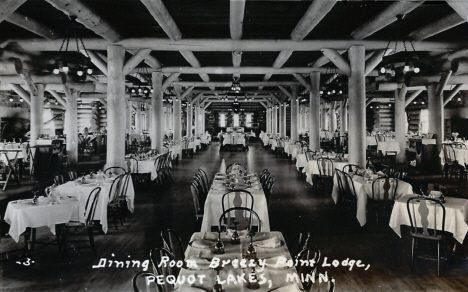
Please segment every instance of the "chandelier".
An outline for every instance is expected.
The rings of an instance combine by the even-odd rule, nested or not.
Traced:
[[[131,97],[141,97],[148,98],[153,91],[152,87],[148,84],[142,82],[146,79],[145,78],[144,76],[148,74],[148,69],[145,67],[138,67],[137,70],[136,76],[140,81],[142,83],[137,86],[133,86],[130,90],[130,93]]]
[[[231,87],[231,91],[232,91],[236,93],[240,93],[242,89],[240,84],[239,79],[238,77],[234,77],[233,80]]]

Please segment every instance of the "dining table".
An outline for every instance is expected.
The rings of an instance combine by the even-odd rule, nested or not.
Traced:
[[[127,163],[127,171],[131,172],[132,173],[147,174],[151,174],[151,180],[153,181],[157,178],[158,174],[157,171],[157,167],[155,163],[158,158],[165,154],[159,154],[157,155],[141,159],[137,159],[137,161],[133,159],[129,159]]]
[[[306,180],[309,184],[313,185],[313,176],[319,175],[319,169],[318,165],[317,160],[313,159],[307,162],[302,171],[302,173],[306,173]],[[349,160],[340,160],[332,159],[333,165],[333,172],[335,168],[342,170],[345,165],[349,164]]]
[[[389,141],[385,140],[387,141],[378,142],[377,149],[377,151],[381,151],[385,156],[387,152],[396,152],[397,154],[401,151],[400,147],[399,142],[393,141]]]
[[[453,147],[453,148],[455,155],[454,159],[458,161],[459,164],[463,166],[467,164],[468,164],[468,148],[464,147]],[[440,159],[441,157],[441,162],[443,166],[445,163],[445,158],[443,150],[443,148],[439,154]]]
[[[176,286],[175,291],[211,291],[218,275],[225,292],[235,292],[252,291],[244,281],[227,281],[228,278],[239,279],[243,274],[246,281],[253,268],[247,266],[243,266],[235,264],[228,264],[218,270],[209,267],[214,259],[229,261],[246,258],[246,252],[251,240],[259,260],[264,260],[265,265],[257,265],[256,271],[260,284],[256,291],[266,291],[297,292],[301,291],[302,286],[300,282],[288,280],[288,275],[297,274],[296,268],[285,264],[286,261],[292,259],[284,238],[281,232],[259,232],[253,235],[252,239],[248,236],[246,232],[240,231],[240,244],[231,244],[231,235],[225,232],[220,234],[220,238],[224,246],[224,254],[214,254],[214,246],[218,237],[218,233],[208,232],[198,232],[193,234],[189,244],[185,252],[185,259],[190,261],[196,264],[180,269],[179,278],[195,277],[196,281],[190,285],[187,281]],[[203,281],[199,280],[203,276]]]
[[[25,232],[27,228],[33,228],[48,227],[53,234],[55,234],[55,226],[58,224],[62,224],[73,221],[85,222],[84,213],[84,206],[76,197],[62,196],[56,204],[52,204],[48,197],[39,197],[38,201],[35,205],[32,199],[9,201],[5,214],[4,221],[10,225],[9,234],[14,241],[19,242],[20,235]]]
[[[367,202],[369,198],[372,199],[372,180],[365,179],[364,177],[359,175],[350,173],[353,181],[356,193],[357,198],[357,206],[356,217],[361,226],[364,226],[367,222],[366,212],[367,210]],[[413,190],[412,185],[402,180],[398,180],[398,186],[396,191],[395,200],[405,195],[413,194]],[[337,177],[336,174],[333,179],[332,197],[336,205],[339,201],[339,193]],[[374,179],[378,177],[380,175],[375,175]]]
[[[201,230],[203,232],[211,231],[212,226],[218,226],[219,222],[219,219],[223,212],[222,205],[222,196],[231,190],[225,186],[225,174],[221,173],[216,174],[206,199],[204,207],[204,212]],[[254,201],[253,210],[259,215],[263,231],[270,231],[267,203],[265,195],[258,177],[256,174],[249,174],[251,185],[243,188],[252,194]]]
[[[451,197],[447,197],[444,205],[446,212],[445,227],[445,231],[453,234],[453,237],[462,245],[468,231],[468,199]],[[401,225],[411,226],[407,206],[408,199],[418,195],[405,195],[396,200],[391,215],[389,225],[397,235],[401,237]],[[437,223],[436,228],[441,231],[442,228],[442,216],[437,216],[437,222],[434,222],[435,219],[434,212],[441,215],[442,209],[438,204],[433,204],[433,209],[430,204],[428,208],[429,212],[428,218],[430,227],[434,227],[434,223]],[[421,218],[417,212],[416,222],[421,222]],[[414,200],[409,204],[418,204]]]
[[[224,134],[223,146],[228,145],[243,145],[245,148],[245,143],[246,143],[245,139],[244,134],[240,135],[235,135],[226,134],[225,136]]]
[[[63,197],[70,196],[78,199],[78,200],[84,209],[90,193],[93,189],[99,186],[101,189],[94,217],[94,220],[99,221],[102,227],[102,231],[106,234],[108,229],[107,214],[107,208],[109,200],[109,193],[113,182],[118,175],[106,176],[103,181],[98,181],[95,174],[92,179],[88,174],[83,182],[81,178],[74,181],[70,181],[56,187],[56,191]],[[133,213],[134,209],[134,201],[135,193],[132,179],[129,177],[128,184],[125,196],[126,198],[128,210]]]

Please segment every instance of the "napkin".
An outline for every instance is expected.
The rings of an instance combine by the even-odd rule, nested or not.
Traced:
[[[254,242],[254,245],[258,247],[269,248],[277,248],[281,246],[281,241],[280,241],[275,237],[268,239]]]
[[[237,231],[239,235],[240,238],[246,238],[249,232],[246,230],[239,230],[241,231]],[[230,238],[234,232],[234,229],[228,229],[228,233],[227,231],[229,238]]]
[[[194,261],[196,264],[196,268],[195,266],[191,266],[190,269],[193,270],[204,270],[209,269],[210,261],[206,259],[197,257],[193,255],[186,259],[189,260]]]
[[[299,292],[301,291],[296,284],[292,284],[285,286],[277,288],[278,289],[271,290],[269,291],[274,292]]]
[[[207,240],[213,241],[217,241],[218,237],[218,234],[214,232],[205,232],[203,238]]]
[[[215,246],[215,242],[210,241],[202,239],[197,239],[199,240],[194,240],[191,244],[192,247],[204,249],[208,249]]]

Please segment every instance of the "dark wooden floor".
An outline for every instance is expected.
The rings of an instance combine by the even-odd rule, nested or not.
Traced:
[[[41,246],[37,251],[34,265],[27,267],[12,261],[1,262],[0,291],[131,291],[130,280],[141,268],[117,268],[113,266],[104,268],[93,268],[101,259],[116,260],[147,260],[150,249],[161,244],[160,231],[169,227],[179,231],[185,244],[197,229],[189,186],[191,178],[198,168],[206,170],[210,178],[219,170],[223,158],[227,163],[238,162],[246,165],[250,172],[258,172],[267,167],[276,178],[269,209],[271,230],[282,232],[289,243],[299,230],[311,230],[313,243],[318,246],[329,263],[335,259],[341,262],[349,258],[370,265],[368,271],[355,267],[350,271],[348,267],[320,267],[320,273],[326,271],[336,279],[338,291],[468,291],[468,260],[455,259],[448,269],[444,267],[440,279],[436,275],[436,261],[419,261],[413,273],[409,267],[410,241],[407,234],[401,240],[388,226],[388,221],[377,226],[372,219],[365,228],[358,228],[356,219],[339,217],[329,193],[318,193],[301,178],[294,165],[286,158],[277,158],[268,150],[262,150],[259,143],[251,146],[249,152],[219,152],[219,146],[214,143],[210,148],[176,164],[173,171],[174,181],[170,189],[162,191],[152,189],[138,190],[136,195],[135,212],[130,221],[117,230],[110,224],[109,234],[96,236],[98,255],[94,257],[90,250],[70,251],[71,263],[63,262],[54,246]],[[460,197],[468,194],[465,182],[453,184],[452,188],[458,189]],[[2,250],[21,246],[8,239],[1,242]],[[41,240],[54,239],[44,227],[39,236]],[[466,257],[463,252],[458,256]]]

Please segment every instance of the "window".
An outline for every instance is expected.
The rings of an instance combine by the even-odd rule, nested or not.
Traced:
[[[236,127],[239,127],[239,114],[234,114],[233,119],[234,117],[234,125],[232,126]]]
[[[223,113],[220,114],[219,126],[222,127],[226,127],[226,115]]]
[[[247,128],[251,128],[252,126],[252,113],[246,113],[246,126]]]
[[[420,115],[419,132],[422,133],[428,133],[429,129],[429,118],[428,111],[427,109],[423,109],[422,111],[421,109]]]

